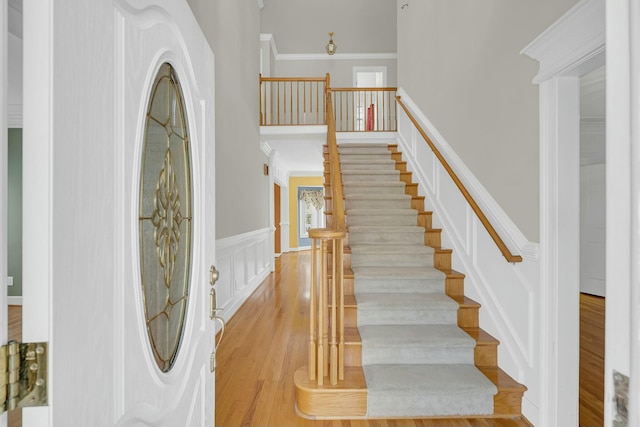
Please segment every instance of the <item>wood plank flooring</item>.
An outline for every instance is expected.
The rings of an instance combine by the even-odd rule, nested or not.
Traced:
[[[294,407],[295,395],[292,372],[306,363],[306,346],[308,330],[308,314],[309,252],[283,254],[276,262],[276,271],[267,278],[230,321],[222,343],[218,351],[218,366],[216,376],[216,425],[221,427],[253,426],[402,427],[469,427],[515,427],[530,425],[523,419],[504,420],[480,419],[443,420],[359,420],[313,421],[298,417]],[[603,425],[603,381],[602,376],[604,353],[604,298],[581,294],[581,342],[580,427],[597,427]],[[9,306],[9,339],[21,340],[22,306]],[[21,427],[21,411],[12,411],[9,415],[9,427]]]
[[[517,427],[530,425],[525,419],[412,419],[390,420],[310,420],[297,416],[295,409],[295,390],[293,382],[293,374],[297,368],[307,363],[308,314],[309,252],[294,252],[281,255],[276,262],[276,271],[266,279],[230,321],[218,351],[216,378],[216,425],[225,427],[240,426],[262,426],[391,427],[466,427],[470,426],[485,427]]]
[[[598,427],[604,425],[604,357],[605,345],[604,341],[605,335],[605,298],[584,294],[580,294],[580,369],[579,392],[579,427]]]

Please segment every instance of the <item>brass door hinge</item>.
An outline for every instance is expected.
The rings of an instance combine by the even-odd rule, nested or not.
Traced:
[[[0,348],[0,413],[18,408],[36,406],[44,406],[48,405],[47,380],[48,354],[48,343],[20,343],[12,341]]]

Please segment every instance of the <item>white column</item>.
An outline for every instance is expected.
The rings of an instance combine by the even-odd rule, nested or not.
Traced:
[[[562,427],[578,425],[579,297],[579,220],[580,214],[579,191],[579,123],[580,81],[578,77],[553,77],[540,84],[541,149],[540,153],[541,223],[541,296],[540,300],[541,338],[540,358],[541,370],[541,425]]]
[[[606,1],[606,41],[607,45],[606,66],[607,81],[606,96],[607,109],[606,116],[607,135],[606,154],[607,163],[606,180],[607,199],[606,203],[607,251],[606,263],[607,269],[605,360],[604,382],[605,386],[605,426],[612,427],[615,413],[613,378],[614,371],[630,376],[631,333],[632,334],[630,309],[632,304],[631,289],[638,284],[632,281],[637,278],[637,267],[631,268],[636,264],[637,250],[637,236],[632,237],[632,233],[637,232],[637,218],[632,217],[638,210],[631,203],[637,203],[637,197],[632,196],[638,191],[638,185],[633,183],[633,166],[638,164],[632,157],[636,150],[632,150],[631,130],[630,35],[630,0]]]

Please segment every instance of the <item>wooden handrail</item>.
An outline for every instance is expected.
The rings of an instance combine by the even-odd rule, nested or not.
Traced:
[[[440,152],[421,126],[402,101],[400,96],[396,96],[396,101],[403,109],[418,131],[429,146],[434,154],[438,159],[458,188],[481,222],[507,261],[513,263],[522,262],[522,256],[511,254],[511,252],[481,209]]]
[[[340,91],[345,92],[349,92],[368,91],[366,92],[375,91],[387,92],[390,91],[397,91],[397,87],[363,87],[351,88],[346,87],[342,88],[331,88],[331,91],[335,92]]]
[[[280,81],[283,82],[325,82],[327,77],[264,77],[260,74],[260,82],[276,82]]]

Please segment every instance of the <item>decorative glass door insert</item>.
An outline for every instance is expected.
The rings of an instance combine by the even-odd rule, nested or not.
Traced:
[[[192,192],[188,126],[183,103],[182,92],[174,68],[165,62],[160,68],[152,88],[147,115],[140,181],[139,220],[140,264],[146,324],[151,347],[157,364],[161,371],[166,372],[172,368],[178,353],[182,336],[188,303],[192,245]]]

